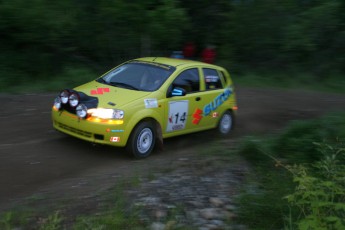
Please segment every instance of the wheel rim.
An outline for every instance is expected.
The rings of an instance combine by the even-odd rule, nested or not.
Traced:
[[[150,149],[153,141],[153,134],[150,128],[144,128],[140,133],[138,137],[137,144],[137,148],[139,153],[144,154]]]
[[[224,134],[226,134],[231,130],[232,122],[232,118],[230,114],[224,114],[220,122],[220,132]]]

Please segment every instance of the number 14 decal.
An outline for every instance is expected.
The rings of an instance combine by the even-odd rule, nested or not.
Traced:
[[[184,100],[180,101],[173,101],[169,102],[169,114],[167,126],[167,130],[168,132],[180,130],[184,129],[187,120],[188,114],[188,100]]]
[[[181,113],[176,113],[175,116],[175,124],[176,124],[180,121],[184,123],[186,120],[186,113],[185,111],[182,115],[181,117],[180,114]],[[171,123],[173,123],[173,120],[171,116],[169,119],[170,124]]]

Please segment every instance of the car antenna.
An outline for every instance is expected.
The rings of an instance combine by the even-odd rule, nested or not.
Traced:
[[[156,57],[152,60],[154,61],[158,58]]]

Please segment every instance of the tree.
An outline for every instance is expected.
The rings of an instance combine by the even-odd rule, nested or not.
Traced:
[[[320,74],[324,74],[330,71],[344,69],[345,63],[344,53],[345,47],[344,41],[345,39],[345,23],[343,15],[344,5],[343,1],[321,1],[316,4],[299,13],[293,22],[286,27],[286,36],[284,42],[284,48],[294,64],[302,63],[305,69],[310,69],[315,73]]]

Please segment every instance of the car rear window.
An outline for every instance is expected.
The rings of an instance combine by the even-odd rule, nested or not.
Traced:
[[[203,68],[204,79],[206,88],[206,90],[209,90],[222,89],[223,87],[221,79],[217,70],[208,68]]]

